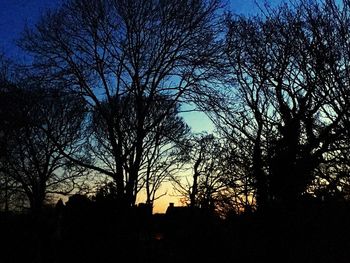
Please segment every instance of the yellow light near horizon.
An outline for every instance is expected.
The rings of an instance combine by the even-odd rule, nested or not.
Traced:
[[[161,195],[165,193],[167,193],[165,195],[154,201],[153,211],[154,215],[156,213],[165,213],[169,205],[169,203],[174,203],[175,206],[182,206],[181,198],[184,198],[178,194],[175,193],[173,185],[169,182],[164,182],[158,190],[157,192],[157,196]],[[65,205],[69,199],[69,196],[57,195],[53,195],[55,196],[51,196],[51,199],[49,203],[54,204],[52,205],[56,204],[59,199],[63,199],[62,200]],[[137,197],[136,204],[143,203],[145,202],[146,198],[146,194],[144,190],[143,190],[138,193]],[[74,195],[75,193],[74,192],[70,195]],[[92,196],[88,194],[89,198],[90,197]]]
[[[158,195],[165,193],[167,194],[154,201],[153,211],[154,215],[156,213],[165,213],[169,205],[169,203],[174,203],[175,206],[180,206],[182,205],[180,200],[182,196],[179,196],[174,193],[173,186],[171,183],[163,183],[159,190],[157,192]],[[143,191],[142,191],[138,194],[137,198],[137,202],[135,203],[141,203],[145,202],[146,198],[145,192]]]

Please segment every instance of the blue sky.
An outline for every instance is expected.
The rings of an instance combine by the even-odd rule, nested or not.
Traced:
[[[25,55],[16,46],[15,42],[19,37],[25,26],[25,25],[32,26],[37,22],[44,11],[48,9],[57,7],[61,2],[61,0],[0,0],[0,52],[4,52],[8,56],[18,60],[22,59]],[[213,130],[213,126],[205,115],[204,113],[188,113],[183,115],[185,120],[191,127],[195,133],[206,131],[210,132]],[[257,13],[259,9],[255,2],[256,2],[262,5],[266,0],[226,0],[229,4],[230,9],[236,13],[241,14],[252,14]],[[164,212],[169,201],[174,202],[178,204],[178,197],[169,197],[171,186],[165,186],[164,189],[169,191],[167,198],[163,198],[158,201],[159,205],[156,205],[156,211],[160,212]],[[272,5],[283,2],[281,0],[274,0],[272,1],[266,1]]]
[[[15,40],[18,39],[26,24],[27,25],[32,26],[37,22],[43,12],[48,9],[57,6],[60,1],[58,0],[0,0],[0,51],[2,51],[10,56],[15,56],[13,57],[21,56],[19,49],[15,47]]]
[[[15,46],[15,40],[18,39],[26,24],[30,26],[35,24],[41,16],[42,12],[50,8],[54,8],[60,4],[62,0],[0,0],[0,50],[11,56],[17,57],[22,55],[20,51]],[[263,4],[265,0],[228,0],[229,6],[234,12],[242,14],[257,13],[258,9],[255,3]],[[266,2],[268,2],[273,4],[282,2],[282,0],[271,0]]]
[[[42,13],[51,8],[55,8],[60,5],[61,0],[0,0],[0,52],[4,52],[8,56],[18,60],[23,60],[24,55],[18,47],[16,47],[16,41],[20,36],[26,25],[30,26],[34,26],[37,21],[39,20]],[[233,12],[240,14],[253,14],[259,11],[257,4],[262,5],[264,4],[265,0],[227,0],[228,6]],[[207,117],[202,113],[187,113],[189,114],[182,114],[185,119],[190,125],[194,132],[209,131],[209,132],[213,130],[213,125],[209,122]],[[282,0],[271,0],[267,2],[273,5],[282,2]]]
[[[265,3],[266,3],[271,6],[274,6],[282,3],[289,2],[291,2],[287,0],[226,0],[229,4],[229,8],[235,13],[248,15],[249,14],[255,14],[260,11],[259,10],[259,6],[263,8]]]

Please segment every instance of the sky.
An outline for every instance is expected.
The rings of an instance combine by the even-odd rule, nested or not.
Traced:
[[[40,18],[44,11],[55,8],[59,6],[62,0],[0,0],[0,52],[2,52],[9,57],[17,60],[21,60],[25,57],[23,53],[16,45],[16,41],[20,36],[26,25],[27,26],[32,27]],[[274,5],[282,2],[284,0],[272,0],[268,1],[262,0],[226,0],[230,9],[237,14],[256,14],[259,10],[257,5],[262,5],[266,2],[272,5]],[[214,128],[204,113],[190,113],[181,115],[190,126],[193,132],[197,133],[205,131],[211,132]],[[164,212],[169,202],[173,202],[177,205],[180,205],[178,196],[173,196],[172,185],[166,185],[160,190],[168,193],[166,198],[162,198],[156,203],[155,212]]]
[[[0,0],[0,51],[15,57],[21,56],[21,52],[15,46],[15,40],[18,39],[25,26],[32,26],[37,22],[41,15],[45,10],[59,6],[62,0]],[[230,9],[235,12],[241,14],[253,14],[259,10],[256,3],[263,4],[266,0],[226,0]],[[274,4],[282,2],[282,0],[271,0],[266,2]]]
[[[55,8],[59,4],[60,0],[0,0],[0,50],[9,56],[14,57],[20,56],[22,55],[20,51],[16,46],[16,41],[19,37],[26,25],[33,26],[38,20],[43,12],[51,8]]]

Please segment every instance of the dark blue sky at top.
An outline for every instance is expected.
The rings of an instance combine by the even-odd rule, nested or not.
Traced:
[[[21,33],[24,29],[25,25],[32,26],[37,22],[43,12],[48,9],[57,7],[61,0],[0,0],[0,52],[3,52],[7,55],[13,57],[19,57],[22,55],[20,51],[16,46],[15,41],[19,38]]]
[[[45,10],[55,8],[61,4],[61,0],[0,0],[0,52],[4,52],[7,56],[19,59],[23,54],[16,46],[15,42],[19,37],[25,26],[25,25],[32,26],[37,22],[41,15]],[[250,14],[257,12],[259,10],[254,2],[264,3],[264,0],[232,0],[228,2],[231,10],[237,13]],[[278,3],[283,0],[271,0],[266,2]]]
[[[56,8],[63,2],[60,0],[0,0],[0,53],[4,52],[6,56],[17,62],[28,62],[24,52],[21,51],[16,45],[16,41],[20,36],[26,25],[31,27],[35,25],[46,10]],[[285,0],[222,0],[228,2],[228,8],[232,11],[239,14],[256,14],[259,10],[257,4],[262,5],[266,2],[273,5],[283,2]],[[215,128],[204,113],[196,113],[182,114],[186,122],[190,124],[194,132],[211,131]]]

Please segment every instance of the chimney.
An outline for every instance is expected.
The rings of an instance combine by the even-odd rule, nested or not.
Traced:
[[[174,203],[169,203],[169,205],[166,211],[166,214],[172,213],[170,212],[172,211],[174,207]]]

